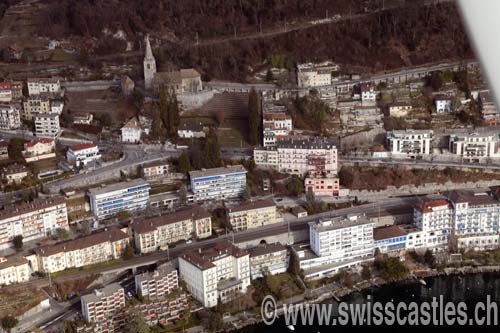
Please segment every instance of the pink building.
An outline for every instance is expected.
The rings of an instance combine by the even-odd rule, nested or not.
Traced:
[[[311,189],[315,196],[333,196],[338,195],[340,188],[339,179],[335,177],[336,178],[306,177],[304,181],[305,189],[306,193]]]

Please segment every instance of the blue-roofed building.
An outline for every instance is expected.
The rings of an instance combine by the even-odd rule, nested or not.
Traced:
[[[405,250],[407,241],[407,233],[403,227],[399,225],[393,225],[389,226],[376,228],[373,231],[374,247],[379,249],[381,253],[386,253],[388,252]]]
[[[102,187],[93,188],[88,191],[88,195],[90,200],[90,205],[93,215],[98,219],[103,219],[115,216],[119,211],[127,211],[131,212],[146,209],[149,199],[150,184],[142,179],[137,179],[126,182],[122,182]]]
[[[231,166],[193,171],[189,172],[191,184],[191,189],[194,195],[194,200],[197,201],[222,200],[230,198],[236,198],[242,195],[246,188],[246,169],[241,165],[234,165],[236,166]]]

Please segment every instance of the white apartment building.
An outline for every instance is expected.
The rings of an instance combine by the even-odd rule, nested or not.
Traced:
[[[428,155],[432,153],[433,130],[412,130],[408,129],[406,130],[395,130],[387,132],[387,143],[389,149],[394,156],[400,157],[413,158],[413,159],[420,158],[424,155]]]
[[[448,113],[452,112],[452,100],[450,97],[446,96],[436,96],[435,99],[435,103],[436,113],[440,114],[444,113]]]
[[[99,290],[95,290],[92,294],[85,295],[81,297],[81,308],[83,319],[88,323],[93,323],[98,325],[113,318],[115,316],[120,313],[123,308],[125,308],[125,296],[124,289],[117,283],[112,283]]]
[[[456,190],[452,191],[448,194],[448,198],[453,208],[452,216],[453,230],[452,235],[453,245],[457,247],[460,246],[474,249],[495,248],[499,246],[498,242],[500,214],[499,190],[496,186],[492,191],[491,195],[484,191],[470,191]]]
[[[236,165],[234,166],[230,166],[192,171],[189,172],[191,191],[193,192],[195,201],[223,200],[230,198],[236,198],[242,195],[246,188],[246,174],[247,172],[242,165]]]
[[[283,112],[271,112],[263,114],[263,147],[275,146],[277,141],[278,140],[287,138],[293,129],[291,116],[290,116]]]
[[[276,206],[272,198],[270,199],[247,202],[235,207],[226,208],[226,213],[229,221],[234,231],[241,231],[276,223],[282,221],[278,217]]]
[[[499,138],[498,134],[487,134],[472,133],[468,134],[460,134],[450,135],[449,140],[449,148],[450,152],[456,155],[462,156],[464,159],[472,161],[478,161],[483,158],[487,158],[498,157],[498,146]]]
[[[299,88],[305,88],[325,86],[332,84],[332,71],[338,71],[339,66],[333,63],[329,62],[322,63],[316,64],[311,63],[297,64],[297,83]]]
[[[136,249],[141,253],[146,253],[153,252],[181,240],[188,240],[194,238],[200,239],[210,237],[212,233],[210,213],[200,206],[193,206],[191,208],[173,213],[144,220],[138,220],[134,221],[129,225],[133,235]]]
[[[121,129],[121,132],[122,142],[131,143],[137,143],[140,141],[142,133],[142,129],[141,125],[139,121],[136,117],[132,117]]]
[[[251,277],[252,280],[258,278],[263,277],[267,274],[273,275],[283,273],[287,271],[289,264],[289,259],[290,259],[288,251],[286,247],[280,243],[274,243],[270,244],[260,244],[259,246],[249,249]]]
[[[0,212],[0,249],[8,248],[14,237],[19,235],[23,236],[24,242],[46,237],[54,232],[58,228],[68,229],[68,221],[66,205],[64,199],[40,199],[29,203],[23,203],[8,207]]]
[[[0,129],[17,129],[21,127],[21,122],[19,108],[12,104],[0,104]]]
[[[146,272],[139,275],[135,275],[135,281],[136,293],[141,295],[145,298],[150,300],[163,298],[172,292],[178,289],[179,285],[178,280],[178,273],[176,269],[173,265],[167,263],[167,264],[161,266],[153,272]]]
[[[69,268],[82,267],[114,259],[121,258],[126,247],[129,242],[129,238],[127,234],[116,227],[112,227],[104,231],[65,242],[41,247],[34,250],[37,257],[39,271],[47,273],[52,273],[65,270]]]
[[[306,279],[315,279],[330,276],[336,273],[342,268],[353,267],[365,261],[373,258],[374,245],[373,232],[374,223],[370,221],[364,216],[350,216],[324,220],[309,223],[310,243],[308,246],[296,245],[292,246],[299,259],[300,268],[303,269]]]
[[[361,90],[361,97],[362,105],[365,106],[372,106],[376,105],[377,97],[378,93],[375,88],[375,85],[372,83],[362,83],[360,88]]]
[[[92,162],[99,160],[101,157],[98,146],[93,143],[84,143],[82,144],[74,145],[68,148],[66,155],[67,160],[78,168],[83,167],[87,165]]]
[[[449,245],[451,235],[453,228],[453,210],[451,204],[446,200],[440,199],[438,200],[425,201],[418,205],[414,209],[414,223],[417,228],[422,231],[423,238],[422,242],[423,242],[422,246],[431,248],[446,247]]]
[[[29,265],[28,260],[22,257],[17,257],[13,256],[9,257],[0,257],[0,285],[8,285],[16,283],[20,283],[28,281],[30,277],[30,269]]]
[[[28,169],[23,165],[19,164],[15,163],[17,164],[12,164],[5,167],[1,169],[1,177],[6,180],[7,184],[18,184],[22,182],[24,178],[28,176]]]
[[[52,100],[50,104],[50,112],[53,113],[60,115],[62,114],[64,107],[64,102],[60,100]]]
[[[35,131],[35,135],[38,137],[42,137],[55,138],[59,136],[60,130],[59,115],[55,114],[50,114],[38,113],[34,115]]]
[[[45,93],[60,94],[62,91],[61,87],[60,80],[56,78],[28,78],[27,80],[28,92],[30,96],[39,95]]]
[[[25,120],[32,120],[35,114],[40,113],[46,114],[51,113],[50,102],[49,98],[45,96],[31,96],[26,99],[23,103],[23,111],[21,117]]]
[[[23,83],[21,82],[12,81],[10,82],[0,82],[0,101],[3,102],[10,102],[14,99],[19,99],[23,97],[22,90]]]
[[[146,179],[153,179],[164,178],[168,176],[169,175],[170,165],[168,161],[166,160],[159,160],[161,161],[156,161],[145,164],[142,167],[142,176]]]
[[[126,182],[122,182],[106,186],[89,189],[87,194],[89,197],[91,210],[94,216],[99,219],[104,219],[114,216],[121,211],[126,211],[130,212],[142,210],[148,206],[150,184],[141,179],[136,179]]]
[[[250,284],[250,266],[249,255],[247,251],[236,247],[228,241],[224,241],[216,244],[211,248],[204,250],[200,248],[196,250],[187,251],[179,257],[179,270],[181,279],[185,281],[188,290],[194,298],[201,302],[204,307],[211,307],[216,306],[219,300],[223,303],[236,298],[240,295],[246,293],[247,288]]]
[[[253,153],[253,158],[256,165],[263,168],[267,168],[278,169],[279,165],[278,154],[278,150],[274,147],[255,147]]]

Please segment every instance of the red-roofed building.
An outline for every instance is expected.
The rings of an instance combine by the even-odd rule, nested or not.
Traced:
[[[101,156],[97,145],[93,143],[84,143],[69,147],[66,154],[67,160],[71,163],[77,167],[82,167],[87,165],[92,162],[99,160]]]
[[[438,247],[448,246],[450,236],[453,226],[453,209],[449,201],[444,199],[439,199],[437,200],[425,201],[418,205],[414,209],[414,223],[416,227],[422,230],[424,238],[423,243],[424,247],[429,247],[433,248]]]
[[[24,150],[22,153],[27,163],[31,162],[49,158],[53,158],[57,155],[54,153],[55,147],[55,140],[48,138],[39,138],[41,139],[36,139],[29,141],[24,144]]]

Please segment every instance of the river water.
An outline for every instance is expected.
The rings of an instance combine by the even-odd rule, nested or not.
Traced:
[[[500,311],[500,273],[444,276],[426,279],[426,286],[416,281],[412,281],[390,284],[350,294],[340,301],[351,304],[366,303],[369,298],[372,303],[377,301],[383,304],[390,302],[394,303],[401,302],[408,304],[412,302],[419,304],[423,302],[431,302],[434,296],[438,301],[442,294],[444,303],[451,301],[455,303],[464,302],[467,306],[467,318],[474,318],[476,302],[486,302],[489,294],[492,302],[496,304]],[[357,333],[381,328],[386,332],[400,332],[404,328],[404,333],[411,332],[427,333],[431,331],[435,332],[452,329],[454,333],[459,332],[474,332],[480,333],[489,332],[500,332],[500,326],[489,326],[485,324],[479,327],[473,326],[460,326],[456,324],[451,327],[436,325],[422,325],[418,326],[408,325],[401,326],[395,325],[388,326],[384,325],[380,327],[363,325],[356,326],[350,325],[343,326],[337,325],[320,325],[316,322],[312,325],[303,326],[299,324],[295,325],[294,332],[341,332]],[[270,326],[263,324],[246,327],[237,332],[241,333],[288,333],[292,331],[287,327],[284,317],[280,317]],[[325,303],[333,304],[334,309],[339,304],[333,300]],[[482,318],[486,315],[486,311],[479,310],[479,314]],[[490,315],[491,321],[494,315]],[[497,322],[500,323],[500,317]]]

